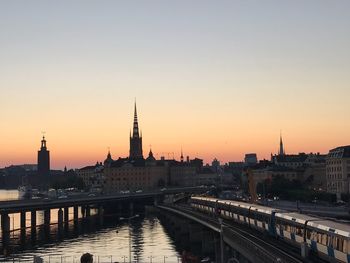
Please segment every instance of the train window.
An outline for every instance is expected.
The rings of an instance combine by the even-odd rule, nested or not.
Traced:
[[[303,236],[303,232],[304,232],[302,228],[298,226],[297,228],[296,226],[296,233],[297,235],[302,237]]]
[[[320,234],[321,236],[321,244],[326,245],[327,245],[327,235],[325,234]]]
[[[339,237],[336,237],[337,242],[336,243],[336,248],[338,251],[345,252],[344,249],[344,241],[346,241]]]

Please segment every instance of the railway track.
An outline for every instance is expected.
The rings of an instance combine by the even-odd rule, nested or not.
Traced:
[[[267,257],[265,262],[284,262],[289,263],[313,262],[313,261],[302,259],[298,251],[293,247],[283,244],[284,248],[281,244],[277,244],[277,242],[271,243],[268,237],[262,236],[260,232],[255,232],[251,230],[242,229],[242,226],[234,224],[225,219],[223,222],[223,228],[231,234],[245,241],[253,244],[261,250],[264,250],[264,255]],[[185,205],[178,205],[176,206],[166,206],[169,208],[176,210],[176,209],[210,223],[218,228],[221,228],[217,218],[214,218],[192,210],[192,209]]]

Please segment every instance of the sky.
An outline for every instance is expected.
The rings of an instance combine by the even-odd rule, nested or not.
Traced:
[[[113,158],[129,156],[129,132],[132,127],[134,99],[137,100],[139,124],[143,134],[143,151],[146,156],[151,146],[153,152],[159,159],[162,155],[179,158],[182,147],[185,156],[202,158],[206,163],[216,158],[223,162],[243,160],[245,153],[256,152],[259,159],[267,158],[278,149],[281,130],[287,153],[310,152],[326,153],[334,147],[350,144],[350,0],[324,1],[320,0],[298,1],[249,1],[209,1],[203,0],[151,1],[34,1],[0,0],[0,107],[1,133],[0,140],[0,168],[12,164],[36,163],[42,132],[46,132],[47,144],[50,151],[52,169],[79,168],[105,159],[109,147]]]

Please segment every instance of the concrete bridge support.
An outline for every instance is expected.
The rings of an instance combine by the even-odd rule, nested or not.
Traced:
[[[78,206],[74,206],[73,209],[73,215],[74,227],[74,231],[76,231],[76,233],[79,229],[79,208]]]
[[[24,211],[23,210],[20,214],[20,237],[22,244],[25,240],[26,232],[26,212]]]
[[[63,212],[62,208],[59,208],[58,213],[58,231],[59,235],[62,235],[63,231]]]
[[[3,247],[6,247],[8,245],[10,238],[10,218],[8,214],[6,213],[2,213],[1,216],[1,225],[2,237]]]
[[[103,226],[104,218],[104,210],[103,206],[99,206],[98,209],[98,221],[100,226]]]
[[[64,228],[66,232],[68,231],[69,223],[69,207],[64,207]]]
[[[129,216],[133,216],[134,212],[134,203],[133,202],[129,202]]]
[[[32,240],[35,240],[36,238],[36,210],[32,210],[31,213],[31,236]]]
[[[85,217],[87,217],[87,218],[91,216],[91,209],[89,205],[85,206]]]
[[[51,210],[49,209],[45,210],[44,211],[44,227],[45,233],[48,237],[49,235],[50,230],[51,216]]]
[[[79,207],[78,206],[74,206],[73,209],[73,213],[74,223],[76,223],[78,221],[79,217]]]

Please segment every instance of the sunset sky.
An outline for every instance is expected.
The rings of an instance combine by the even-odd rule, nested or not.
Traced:
[[[156,157],[173,153],[178,159],[182,147],[185,155],[202,158],[209,163],[215,156],[222,162],[243,160],[245,153],[256,152],[259,159],[267,158],[278,149],[280,129],[283,135],[287,153],[310,152],[326,153],[329,149],[350,143],[350,1],[311,1],[232,1],[178,1],[24,1],[0,0],[0,109],[1,125],[0,148],[0,168],[12,164],[35,163],[41,139],[41,132],[45,130],[52,168],[77,168],[104,160],[109,146],[113,158],[128,156],[129,134],[133,119],[133,104],[136,97],[139,116],[139,125],[143,134],[144,155],[148,154],[150,144]]]

